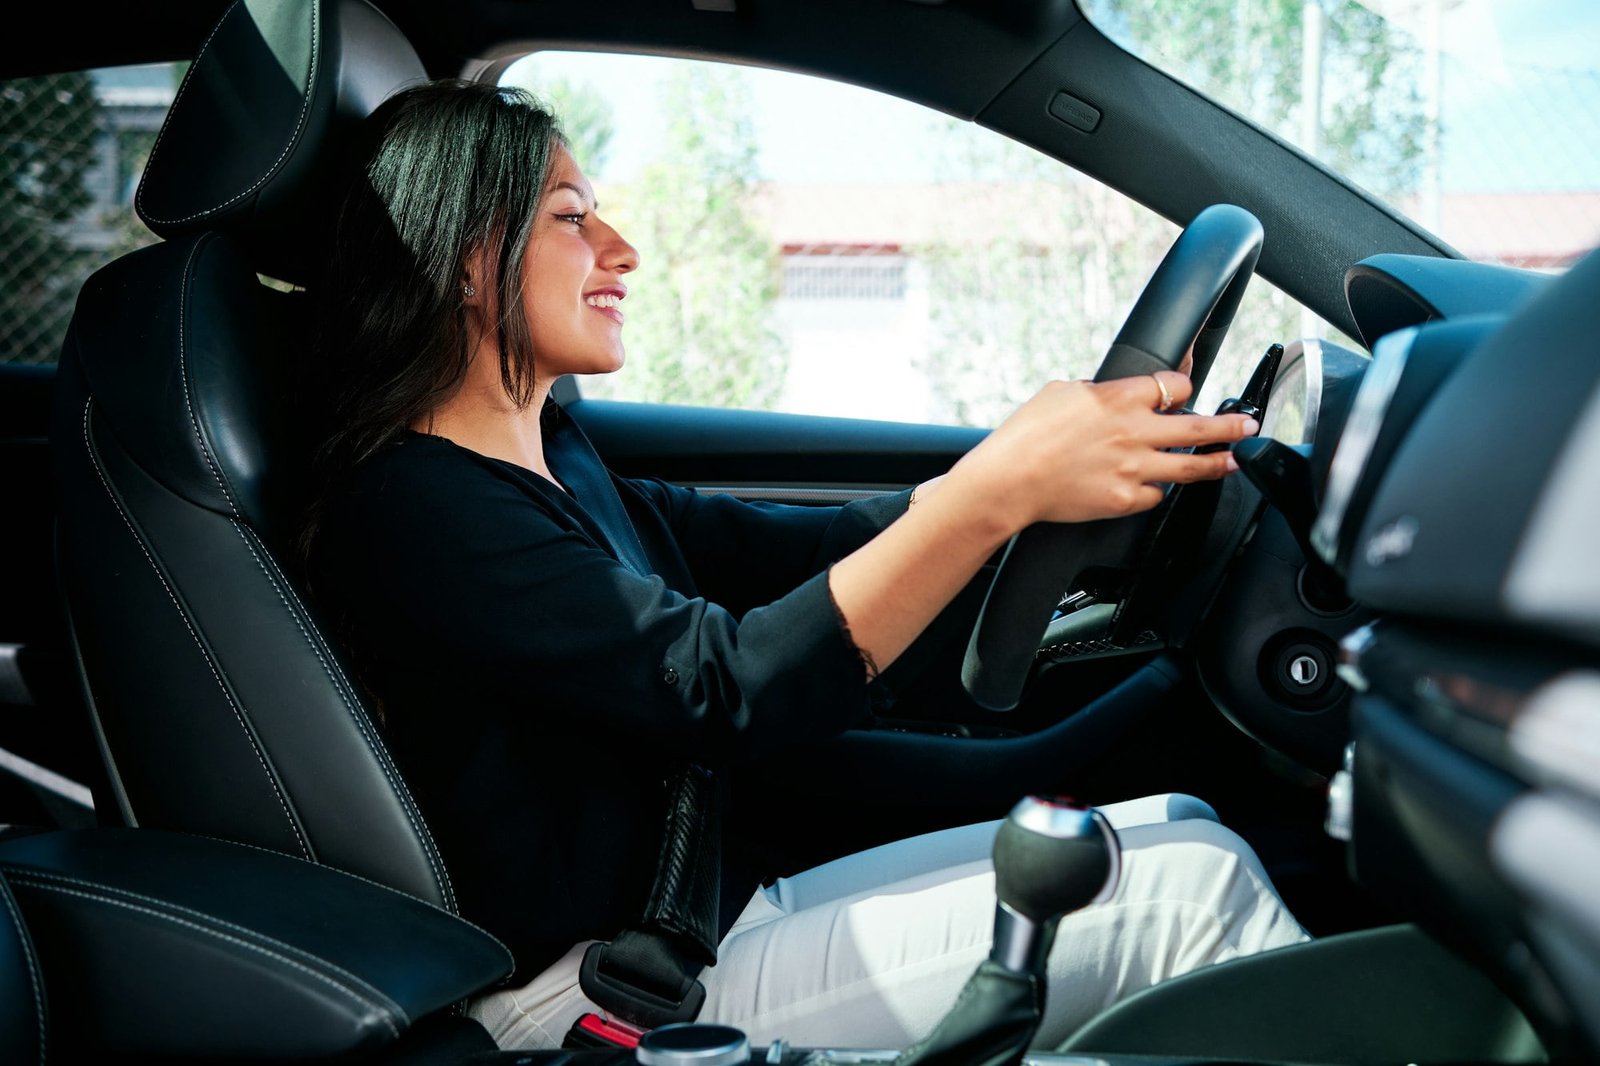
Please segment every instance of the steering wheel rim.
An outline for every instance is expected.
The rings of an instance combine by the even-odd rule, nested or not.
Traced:
[[[1094,376],[1096,383],[1177,368],[1193,344],[1194,362],[1191,378],[1198,393],[1251,277],[1262,246],[1263,228],[1253,214],[1235,205],[1219,204],[1203,209],[1177,238],[1141,293]],[[1090,566],[1125,565],[1144,536],[1149,512],[1124,518],[1070,524],[1038,523],[1018,533],[1007,547],[974,626],[962,667],[962,684],[975,702],[989,710],[1006,711],[1016,707],[1050,616],[1072,581]]]

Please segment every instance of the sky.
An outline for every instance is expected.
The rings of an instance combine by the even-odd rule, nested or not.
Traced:
[[[1508,187],[1543,189],[1600,189],[1600,3],[1595,0],[1467,0],[1445,14],[1442,46],[1446,56],[1443,110],[1446,119],[1444,184],[1447,191],[1485,191]]]
[[[1444,57],[1441,111],[1443,117],[1442,182],[1445,193],[1505,190],[1600,189],[1600,0],[1439,0],[1443,5],[1441,47]],[[748,84],[753,95],[762,177],[778,182],[892,182],[931,179],[940,128],[965,125],[931,110],[868,90],[799,75],[747,68]],[[603,181],[627,181],[653,153],[659,122],[649,102],[657,98],[653,85],[676,60],[586,53],[543,53],[512,68],[505,79],[536,88],[540,77],[562,76],[591,84],[608,98],[617,131],[607,164],[594,176]],[[1392,10],[1418,7],[1418,0],[1369,0],[1375,7]]]

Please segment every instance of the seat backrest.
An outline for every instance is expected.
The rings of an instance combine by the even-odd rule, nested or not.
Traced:
[[[75,648],[118,811],[128,824],[183,830],[265,847],[362,875],[454,910],[449,880],[427,829],[350,677],[286,566],[298,516],[298,450],[289,369],[304,341],[297,295],[267,288],[257,273],[301,283],[315,270],[346,145],[356,124],[393,91],[426,75],[398,29],[362,0],[236,0],[189,70],[153,152],[136,201],[142,219],[167,241],[125,256],[94,275],[82,290],[60,363],[52,437],[58,494],[57,558]]]

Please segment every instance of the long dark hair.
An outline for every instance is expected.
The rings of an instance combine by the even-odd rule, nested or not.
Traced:
[[[535,396],[535,356],[520,294],[526,249],[553,155],[563,138],[551,114],[524,90],[458,81],[437,81],[403,91],[384,103],[367,122],[357,152],[362,164],[341,209],[318,298],[317,328],[312,355],[321,394],[320,441],[313,458],[314,498],[300,548],[308,550],[326,497],[348,473],[457,391],[470,362],[463,287],[467,257],[481,252],[479,284],[488,306],[499,307],[496,323],[501,379],[510,400],[524,408]]]

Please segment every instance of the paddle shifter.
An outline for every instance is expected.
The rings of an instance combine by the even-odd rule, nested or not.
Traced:
[[[1110,898],[1120,876],[1120,849],[1115,832],[1101,813],[1063,801],[1029,796],[1015,806],[998,832],[994,848],[997,901],[994,942],[990,956],[969,979],[955,1006],[928,1037],[902,1054],[895,1066],[1013,1066],[1019,1061],[1040,1024],[1045,1000],[1045,966],[1059,920],[1067,913]]]

